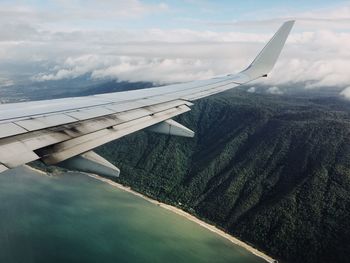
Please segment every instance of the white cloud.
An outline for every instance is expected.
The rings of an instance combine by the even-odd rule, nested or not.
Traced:
[[[62,65],[58,66],[56,65],[54,72],[46,74],[44,73],[39,74],[33,77],[33,79],[38,81],[55,80],[64,79],[75,78],[80,76],[91,72],[99,68],[105,67],[111,62],[101,60],[99,56],[93,55],[83,55],[75,58],[69,57],[64,61]]]
[[[185,81],[240,71],[248,65],[277,28],[280,23],[288,17],[300,17],[276,67],[269,77],[260,82],[273,86],[271,93],[282,91],[276,87],[284,84],[305,83],[307,88],[327,86],[348,87],[350,83],[350,75],[347,71],[350,67],[350,4],[326,10],[319,10],[297,14],[282,14],[279,18],[266,20],[234,23],[235,27],[228,32],[217,30],[199,30],[180,28],[175,29],[153,28],[139,30],[118,26],[117,20],[130,21],[159,12],[172,12],[168,6],[161,2],[149,4],[136,0],[127,1],[115,0],[90,1],[74,0],[56,0],[51,3],[51,8],[33,8],[26,5],[26,1],[15,1],[15,4],[0,4],[0,44],[0,70],[7,65],[31,65],[26,72],[17,68],[18,73],[28,74],[36,71],[33,68],[40,64],[36,69],[37,73],[31,76],[33,80],[56,80],[66,78],[74,78],[84,74],[90,74],[94,78],[117,78],[121,80],[146,81],[165,83]],[[99,28],[84,26],[89,20],[93,25],[102,23]]]
[[[92,78],[117,78],[120,80],[143,81],[151,81],[157,83],[169,83],[189,81],[195,79],[203,79],[215,75],[210,69],[208,62],[204,62],[200,60],[186,59],[155,59],[135,58],[125,57],[117,64],[104,69],[96,70],[92,72]],[[193,68],[197,69],[194,72]]]
[[[322,31],[299,33],[291,35],[290,43],[278,62],[275,69],[267,81],[272,85],[278,85],[288,83],[294,83],[307,82],[306,88],[341,86],[341,87],[350,85],[350,74],[347,73],[350,66],[350,51],[348,47],[350,42],[350,32],[342,32],[326,31]]]
[[[272,87],[271,87],[267,89],[267,93],[275,95],[280,95],[284,93],[278,88],[279,87],[274,86]]]
[[[0,77],[0,88],[3,87],[7,87],[13,85],[14,83],[12,80],[5,78]]]
[[[234,73],[246,67],[262,47],[263,43],[247,39],[252,38],[252,34],[238,34],[226,41],[210,41],[211,38],[218,39],[225,33],[186,31],[185,36],[173,31],[157,30],[157,34],[151,33],[140,34],[140,41],[135,41],[135,32],[125,32],[123,41],[108,39],[104,42],[94,41],[94,34],[81,32],[76,34],[62,35],[59,47],[55,51],[58,56],[56,60],[58,69],[48,74],[41,74],[42,79],[56,79],[66,77],[74,77],[80,74],[92,72],[94,77],[118,78],[123,79],[162,82],[172,82],[185,81],[198,78],[204,78],[227,73]],[[329,31],[294,33],[270,77],[260,81],[272,85],[306,82],[308,88],[327,86],[348,86],[350,82],[350,75],[348,69],[350,65],[350,52],[346,43],[350,43],[350,33],[339,33]],[[40,49],[30,52],[49,56],[51,48],[40,45]],[[81,37],[85,42],[84,48],[68,43],[79,43]],[[256,34],[255,38],[266,40],[268,36],[264,34],[260,35]],[[27,55],[16,52],[17,47],[11,55],[25,57]],[[86,60],[91,55],[94,59]],[[66,55],[66,60],[60,61]],[[6,52],[5,56],[12,52]],[[56,41],[58,36],[53,37]],[[67,59],[71,61],[69,65]]]
[[[29,4],[28,1],[22,0],[13,0],[15,1],[0,3],[0,20],[7,22],[10,20],[18,22],[40,23],[42,25],[54,22],[65,22],[63,21],[75,22],[83,20],[89,21],[110,19],[114,20],[132,18],[139,18],[147,15],[151,15],[160,12],[165,12],[169,9],[167,4],[161,2],[155,3],[145,3],[139,0],[130,0],[126,1],[122,0],[100,0],[96,1],[90,0],[53,0],[46,3]]]
[[[255,87],[251,87],[246,91],[250,93],[255,93],[256,92],[256,88]]]
[[[255,20],[246,20],[224,21],[196,21],[194,22],[221,27],[239,27],[241,28],[246,27],[255,28],[271,26],[276,26],[287,20],[297,20],[299,28],[302,30],[316,31],[314,30],[348,30],[350,25],[350,6],[349,2],[346,2],[341,5],[334,3],[334,6],[331,5],[327,7],[318,9],[315,8],[311,11],[306,11],[302,12],[294,10],[291,11],[287,9],[281,10],[277,10],[271,7],[270,11],[266,10],[259,10],[249,15],[255,17]]]

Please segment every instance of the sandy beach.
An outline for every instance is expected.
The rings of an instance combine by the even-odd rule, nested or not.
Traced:
[[[42,175],[47,175],[45,176],[49,175],[45,172],[36,168],[32,167],[28,165],[24,165],[24,167],[28,169],[33,171]]]
[[[215,233],[225,238],[231,242],[245,249],[268,262],[278,262],[269,256],[249,245],[245,243],[225,232],[212,225],[209,224],[182,210],[178,208],[155,200],[141,194],[135,191],[130,188],[106,178],[97,175],[89,174],[85,174],[90,177],[109,184],[122,190],[126,191],[144,199],[150,202],[159,206],[175,213],[182,216]]]
[[[207,223],[184,211],[178,208],[158,201],[150,198],[146,196],[131,189],[131,188],[115,182],[111,180],[97,175],[92,174],[82,173],[88,176],[97,180],[107,183],[124,191],[131,193],[148,201],[154,204],[177,214],[182,216],[215,233],[223,237],[233,243],[245,249],[268,262],[272,263],[277,261],[269,256],[260,251],[253,247],[243,242],[229,234],[214,226]],[[38,173],[47,175],[47,173],[35,168],[25,165],[29,169]]]

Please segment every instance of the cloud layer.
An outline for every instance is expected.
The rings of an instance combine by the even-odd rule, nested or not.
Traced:
[[[84,1],[81,9],[82,1],[55,0],[50,5],[39,8],[30,8],[21,1],[0,4],[0,47],[0,85],[8,85],[20,77],[37,81],[56,80],[76,77],[87,74],[96,79],[116,79],[134,81],[151,81],[157,83],[171,83],[205,78],[240,71],[246,67],[269,39],[280,23],[288,18],[299,18],[279,61],[270,77],[263,82],[273,86],[298,83],[306,83],[306,88],[326,87],[350,87],[350,75],[347,71],[350,67],[350,4],[338,6],[331,9],[291,14],[286,13],[275,19],[263,19],[247,21],[230,22],[200,21],[208,25],[209,30],[191,29],[182,27],[165,29],[160,24],[158,28],[135,28],[123,26],[129,22],[141,23],[144,17],[154,15],[158,13],[174,15],[174,10],[162,2],[149,4],[137,0],[127,1]],[[275,95],[279,88],[270,91]]]

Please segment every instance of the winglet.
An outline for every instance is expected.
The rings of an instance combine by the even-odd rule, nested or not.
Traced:
[[[242,73],[248,76],[251,81],[260,77],[266,77],[269,72],[271,71],[275,64],[289,35],[290,32],[295,22],[296,21],[288,21],[283,24],[259,54],[249,66],[248,68],[241,72]]]

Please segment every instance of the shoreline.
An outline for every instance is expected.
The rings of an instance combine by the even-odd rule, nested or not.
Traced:
[[[25,164],[24,166],[23,164],[24,167],[30,170],[38,173],[42,175],[46,175],[47,177],[48,173],[46,172],[41,170]]]
[[[119,189],[130,193],[158,206],[168,210],[181,216],[189,220],[210,231],[226,239],[232,243],[240,247],[270,263],[274,263],[278,262],[278,261],[269,256],[248,244],[240,240],[220,229],[215,226],[205,222],[194,216],[174,206],[163,203],[146,196],[138,192],[131,189],[131,187],[125,186],[119,183],[113,181],[109,179],[97,175],[85,173],[80,173],[82,174],[99,181],[106,183]],[[29,169],[42,175],[48,175],[48,173],[33,167],[26,165],[24,166]]]
[[[276,260],[244,242],[227,233],[213,225],[211,225],[184,211],[179,208],[157,201],[131,189],[131,188],[118,183],[111,180],[97,175],[83,173],[90,177],[108,184],[117,188],[124,191],[128,192],[145,200],[151,203],[177,214],[195,223],[208,230],[217,234],[226,239],[232,243],[243,248],[256,256],[261,258],[267,262],[272,263],[277,262]]]

